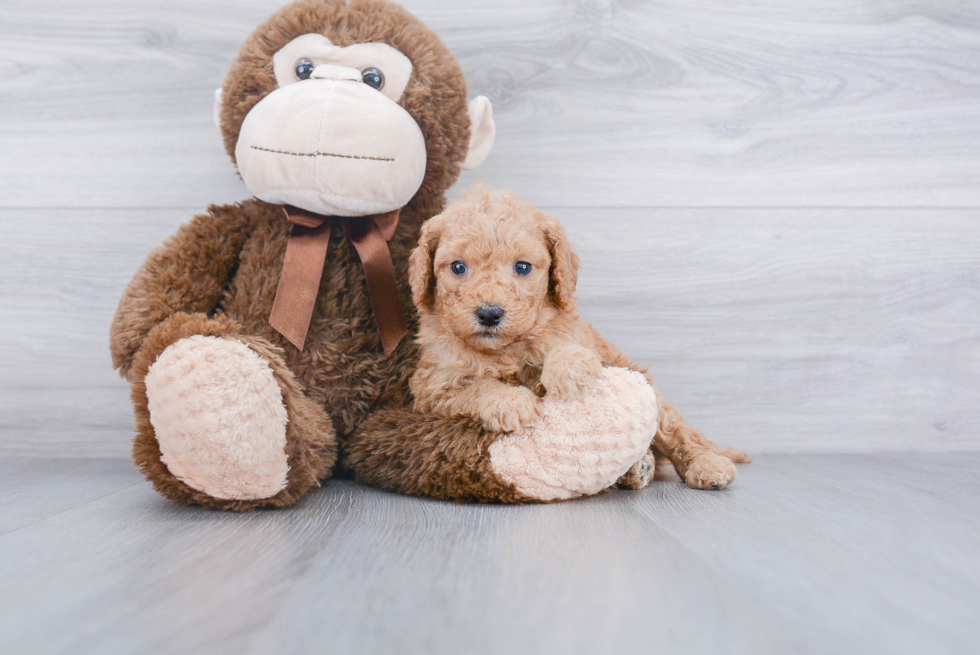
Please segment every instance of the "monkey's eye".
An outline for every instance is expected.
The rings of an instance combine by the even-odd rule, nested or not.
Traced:
[[[457,260],[450,265],[450,269],[453,274],[457,276],[463,276],[467,271],[467,266],[463,261]]]
[[[315,64],[310,59],[302,58],[296,62],[295,69],[295,74],[299,80],[305,80],[310,78],[315,68]]]
[[[383,73],[377,68],[371,67],[362,71],[362,81],[369,86],[379,90],[384,86],[385,79]]]
[[[530,263],[523,261],[518,261],[514,266],[514,271],[517,275],[521,276],[525,276],[529,275],[532,269],[532,265]]]

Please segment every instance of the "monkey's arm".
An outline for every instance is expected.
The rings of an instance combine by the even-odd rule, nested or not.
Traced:
[[[540,418],[521,430],[509,433],[492,432],[477,420],[467,416],[439,417],[406,409],[383,409],[365,420],[344,444],[345,464],[357,480],[395,492],[464,501],[488,501],[509,502],[548,501],[594,494],[615,484],[649,450],[657,408],[655,394],[641,375],[613,367],[603,372],[603,382],[576,399],[565,402],[546,397],[540,401]]]
[[[432,414],[422,414],[406,407],[380,410],[361,423],[356,432],[346,440],[342,449],[343,463],[357,481],[397,493],[465,502],[494,502],[517,503],[537,501],[533,496],[520,492],[514,484],[506,481],[494,468],[489,448],[500,434],[483,428],[479,420],[467,416],[439,417]]]
[[[159,248],[152,252],[133,278],[121,299],[110,330],[110,347],[113,364],[123,377],[130,378],[133,359],[149,332],[162,321],[178,312],[211,314],[216,307],[236,266],[240,252],[251,230],[252,220],[242,208],[235,206],[211,206],[207,214],[199,215],[183,226]]]

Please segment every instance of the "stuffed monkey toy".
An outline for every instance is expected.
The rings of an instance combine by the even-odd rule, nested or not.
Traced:
[[[297,0],[259,26],[243,45],[216,97],[215,114],[228,152],[254,198],[234,205],[209,206],[148,257],[122,296],[111,330],[112,364],[131,382],[137,432],[133,450],[134,461],[159,492],[178,503],[235,510],[288,506],[338,472],[392,491],[461,501],[520,502],[551,500],[519,482],[528,464],[517,454],[495,463],[489,448],[499,436],[467,417],[439,418],[412,412],[408,382],[417,365],[417,319],[408,282],[408,258],[424,221],[440,212],[461,167],[476,167],[486,158],[496,134],[490,104],[484,96],[467,102],[467,85],[457,61],[437,36],[402,8],[385,0]],[[732,463],[673,412],[645,417],[650,432],[641,440],[616,430],[615,420],[632,425],[642,419],[612,396],[593,400],[610,404],[612,420],[602,454],[591,458],[561,497],[591,494],[623,477],[631,487],[646,484],[650,447],[669,458],[692,486],[724,486],[735,476]],[[563,451],[569,435],[550,435],[544,430],[534,452]],[[559,468],[539,472],[562,484],[568,453]],[[708,466],[714,477],[684,474]],[[549,456],[533,463],[548,470]]]

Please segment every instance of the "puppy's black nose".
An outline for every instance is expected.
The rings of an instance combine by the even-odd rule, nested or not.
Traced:
[[[494,327],[499,324],[504,314],[504,309],[498,305],[483,304],[476,309],[475,313],[479,323],[486,327]]]

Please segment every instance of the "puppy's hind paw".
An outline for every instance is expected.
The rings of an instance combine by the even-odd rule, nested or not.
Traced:
[[[723,489],[736,478],[736,468],[733,462],[729,458],[710,452],[706,452],[692,461],[686,469],[684,476],[685,481],[691,488],[717,490]]]
[[[642,459],[631,467],[617,482],[617,487],[623,489],[637,490],[645,488],[653,479],[655,471],[655,463],[654,456],[648,452]]]
[[[498,432],[512,432],[535,422],[540,414],[540,403],[538,397],[529,389],[525,387],[509,387],[481,410],[479,418],[487,429]]]

